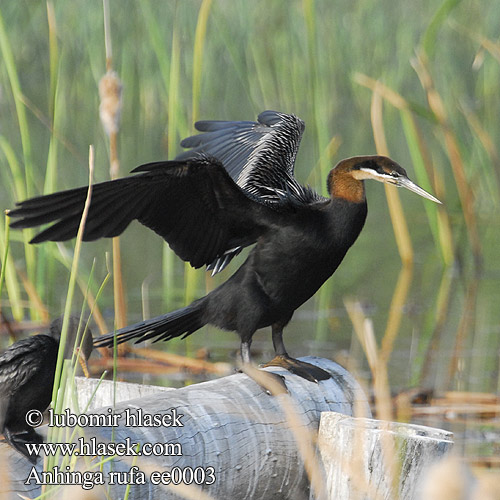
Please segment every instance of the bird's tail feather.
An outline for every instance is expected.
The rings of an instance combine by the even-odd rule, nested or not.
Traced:
[[[128,326],[117,331],[103,336],[94,341],[94,347],[113,347],[116,338],[116,344],[118,344],[134,339],[136,343],[151,339],[155,342],[162,340],[166,341],[176,337],[186,337],[200,328],[206,323],[203,319],[203,307],[201,303],[194,303],[190,305],[163,315]]]
[[[7,213],[13,219],[10,226],[15,229],[34,227],[49,223],[53,224],[35,236],[29,243],[39,243],[45,241],[63,241],[76,237],[88,192],[88,187],[82,187],[48,195],[40,196],[17,203],[17,207]],[[149,187],[144,187],[136,177],[130,177],[96,184],[92,186],[91,203],[87,217],[83,237],[83,241],[91,241],[103,237],[113,237],[121,234],[132,220],[136,218],[149,192]]]

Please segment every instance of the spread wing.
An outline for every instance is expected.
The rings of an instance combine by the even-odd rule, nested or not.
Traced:
[[[184,159],[201,152],[215,157],[220,160],[234,181],[243,189],[268,200],[274,189],[281,190],[286,189],[286,184],[300,191],[301,187],[296,181],[293,175],[294,165],[301,138],[305,127],[304,122],[295,116],[269,110],[261,113],[258,117],[258,122],[244,121],[198,121],[194,127],[202,133],[185,139],[180,143],[183,147],[192,149],[179,155],[176,159]]]
[[[285,201],[289,203],[309,204],[324,201],[322,197],[308,187],[301,186],[294,177],[294,165],[301,138],[305,127],[304,122],[296,116],[269,110],[261,113],[258,117],[258,122],[244,121],[200,121],[195,124],[196,129],[202,133],[185,139],[180,143],[183,147],[192,149],[179,155],[176,159],[186,159],[202,152],[215,157],[219,160],[235,182],[245,191],[256,197],[263,202],[273,205],[280,205]],[[214,262],[208,267],[214,269],[214,273],[224,268],[227,264],[242,248],[236,246]]]
[[[85,241],[117,236],[135,219],[164,238],[180,258],[191,263],[196,268],[212,262],[231,249],[252,244],[266,229],[265,221],[274,211],[240,189],[216,159],[203,155],[199,155],[188,160],[153,163],[138,167],[133,171],[141,174],[94,185],[83,237]],[[10,227],[19,228],[33,227],[48,223],[54,223],[32,239],[32,243],[47,241],[64,241],[76,236],[83,210],[88,188],[84,187],[22,201],[8,215],[19,220],[12,223]]]

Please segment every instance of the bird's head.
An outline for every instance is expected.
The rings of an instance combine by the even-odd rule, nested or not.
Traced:
[[[359,156],[343,160],[331,171],[328,182],[329,191],[332,195],[342,197],[356,201],[356,197],[364,196],[364,190],[361,183],[354,181],[362,181],[370,179],[408,189],[423,197],[440,204],[441,202],[409,179],[405,169],[389,158],[384,156]]]

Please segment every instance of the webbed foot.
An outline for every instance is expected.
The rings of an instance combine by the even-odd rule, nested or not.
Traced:
[[[284,368],[290,372],[303,378],[311,382],[317,383],[322,380],[326,380],[332,377],[330,373],[310,363],[298,360],[287,355],[278,355],[269,362],[261,366],[264,367],[269,367],[276,366]]]

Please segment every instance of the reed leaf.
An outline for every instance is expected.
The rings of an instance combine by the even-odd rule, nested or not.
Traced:
[[[203,56],[206,36],[207,26],[212,0],[203,0],[199,12],[195,35],[193,53],[192,100],[192,123],[196,122],[199,118],[199,112],[201,96],[201,87],[203,60]]]
[[[452,11],[462,0],[444,0],[443,2],[435,13],[422,38],[422,47],[428,57],[432,57],[435,51],[437,43],[437,35],[442,25],[446,20]]]
[[[411,265],[413,262],[413,249],[406,221],[398,192],[395,187],[384,184],[390,215],[399,252],[402,261],[404,265]],[[382,97],[376,89],[372,96],[371,114],[373,133],[378,154],[390,157],[386,141],[382,117]]]
[[[33,182],[33,170],[30,134],[26,115],[24,105],[22,101],[22,93],[17,70],[10,42],[6,31],[1,9],[0,10],[0,49],[7,72],[14,100],[21,139],[23,152],[24,164],[25,193],[27,197],[31,196],[33,192],[32,184]],[[26,243],[31,237],[32,231],[28,229],[25,233],[25,251],[26,265],[29,278],[34,282],[35,272],[35,253],[33,248]]]
[[[9,218],[5,215],[5,227],[0,218],[0,253],[2,257],[0,273],[0,299],[2,296],[3,283],[5,283],[13,318],[20,322],[23,316],[23,308],[21,302],[20,288],[15,275],[13,260],[9,253],[10,233]],[[0,310],[2,309],[0,303]]]
[[[428,68],[426,57],[420,52],[412,63],[417,74],[426,93],[429,106],[434,113],[438,120],[439,124],[438,126],[443,136],[448,156],[459,194],[469,238],[473,253],[475,257],[476,263],[479,263],[482,254],[477,221],[474,205],[474,194],[468,181],[464,163],[459,146],[459,142],[453,130],[448,121],[448,117],[444,103],[434,84]]]

